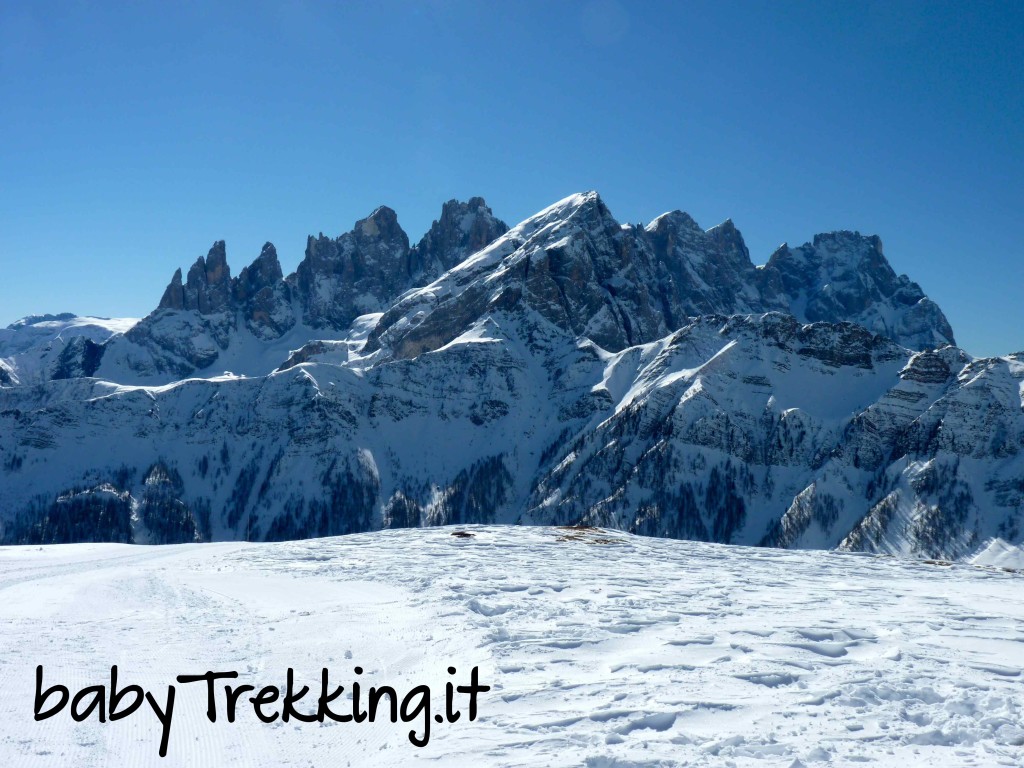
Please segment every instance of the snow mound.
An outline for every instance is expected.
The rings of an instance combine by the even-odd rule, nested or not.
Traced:
[[[1010,544],[1002,539],[996,538],[987,543],[970,561],[972,565],[976,565],[1024,570],[1024,548]]]

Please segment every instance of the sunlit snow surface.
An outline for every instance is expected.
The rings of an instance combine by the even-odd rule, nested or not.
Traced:
[[[150,547],[90,544],[0,548],[0,764],[7,766],[392,766],[410,764],[505,766],[844,765],[863,760],[879,766],[1024,765],[1024,575],[999,568],[935,564],[839,553],[754,549],[635,537],[617,532],[497,526],[466,528],[472,537],[453,536],[454,528],[403,530],[276,544],[235,543]],[[433,725],[429,744],[420,750],[409,743],[405,723],[261,724],[247,705],[234,724],[205,720],[205,694],[199,685],[179,686],[167,758],[158,758],[159,727],[149,707],[115,723],[73,722],[66,712],[37,724],[31,716],[35,666],[43,663],[50,681],[77,688],[109,681],[109,665],[117,663],[123,683],[139,683],[162,700],[177,674],[238,670],[240,683],[282,685],[289,665],[299,681],[315,684],[324,665],[337,683],[351,683],[354,665],[363,666],[362,684],[429,685],[436,696],[431,712],[441,711],[447,666],[480,668],[481,681],[494,689],[481,696],[478,721]]]

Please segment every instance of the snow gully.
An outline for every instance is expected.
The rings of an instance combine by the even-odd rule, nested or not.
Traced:
[[[415,727],[407,733],[409,740],[415,747],[425,747],[429,741],[431,725],[430,701],[432,693],[427,685],[417,685],[401,696],[392,686],[370,686],[367,692],[365,709],[360,707],[361,689],[358,679],[351,684],[350,697],[339,704],[350,705],[345,713],[331,709],[331,704],[342,696],[346,686],[338,686],[332,691],[327,667],[322,669],[320,690],[315,712],[301,712],[295,708],[311,689],[305,685],[296,689],[293,668],[287,668],[285,691],[275,686],[265,686],[258,690],[252,684],[223,685],[223,713],[229,723],[234,723],[239,702],[246,693],[256,693],[246,699],[258,719],[264,723],[272,723],[279,718],[285,723],[293,719],[303,722],[373,722],[383,704],[389,721],[408,723],[419,720],[420,736]],[[68,704],[71,717],[77,722],[87,720],[96,710],[100,723],[113,722],[133,714],[147,702],[160,722],[162,730],[159,751],[161,757],[166,757],[177,691],[174,685],[168,685],[166,698],[161,704],[151,692],[133,684],[118,688],[118,667],[111,666],[109,694],[104,685],[87,686],[73,695],[65,685],[57,684],[44,688],[44,667],[37,665],[33,715],[38,722],[59,714]],[[454,707],[456,693],[468,695],[468,721],[475,721],[477,716],[477,696],[490,690],[490,686],[480,685],[478,667],[472,667],[469,685],[457,685],[449,681],[445,687],[445,715],[435,714],[432,719],[438,723],[459,721],[462,712]],[[218,720],[218,681],[237,679],[238,672],[207,672],[200,674],[182,674],[175,678],[180,685],[206,682],[207,718],[214,723]],[[356,666],[353,671],[357,677],[363,673],[363,668]],[[454,676],[457,672],[456,667],[447,667],[448,674]],[[50,702],[51,697],[56,697],[56,703]],[[279,707],[272,706],[280,700]]]

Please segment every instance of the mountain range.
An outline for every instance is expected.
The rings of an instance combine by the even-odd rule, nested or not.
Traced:
[[[391,208],[379,207],[340,237],[310,236],[297,271],[285,276],[272,243],[233,277],[224,241],[171,278],[154,311],[137,322],[57,315],[27,317],[0,332],[0,540],[9,543],[84,541],[153,542],[299,538],[395,527],[493,522],[604,526],[648,535],[793,548],[829,548],[950,559],[968,556],[994,536],[1017,543],[1024,533],[1024,354],[978,360],[959,349],[943,312],[916,283],[892,270],[878,237],[845,231],[820,234],[799,247],[782,246],[757,267],[731,220],[706,230],[680,210],[643,225],[619,224],[596,192],[571,195],[509,229],[480,198],[447,202],[427,233],[413,246]]]

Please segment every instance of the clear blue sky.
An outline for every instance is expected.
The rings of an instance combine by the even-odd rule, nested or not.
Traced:
[[[1024,6],[1020,3],[810,2],[382,2],[348,3],[284,2],[41,3],[0,1],[0,325],[30,313],[65,311],[138,317],[153,309],[176,266],[187,267],[217,239],[226,239],[233,273],[256,257],[264,240],[276,243],[286,272],[297,266],[308,233],[341,234],[380,203],[392,206],[415,242],[447,199],[482,195],[510,225],[571,192],[597,188],[619,221],[642,222],[679,207],[707,228],[731,216],[760,264],[780,242],[803,243],[817,232],[842,228],[880,234],[893,267],[914,277],[946,311],[962,346],[977,356],[1024,350]]]

